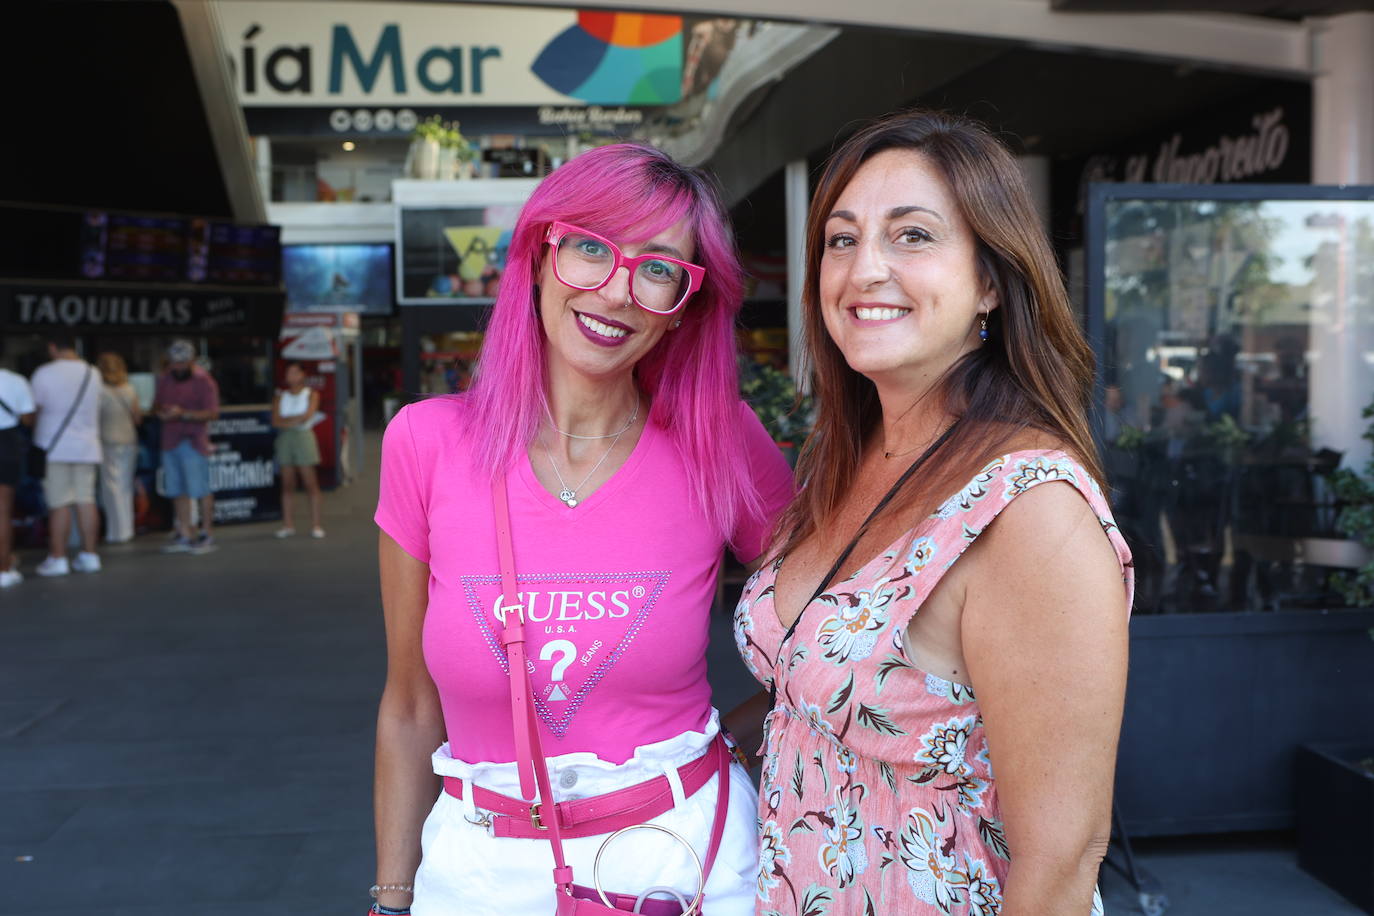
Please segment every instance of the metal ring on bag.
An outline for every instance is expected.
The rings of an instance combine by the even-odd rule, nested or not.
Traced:
[[[699,910],[704,894],[705,873],[699,857],[690,843],[675,831],[657,824],[645,823],[622,828],[613,833],[603,841],[597,852],[593,866],[593,881],[595,889],[603,902],[608,907],[614,909],[614,906],[602,888],[599,869],[602,856],[607,846],[620,836],[631,831],[645,829],[658,831],[668,835],[683,845],[689,852],[695,865],[699,878],[699,885],[697,893],[690,906],[684,911],[683,916],[694,916]]]

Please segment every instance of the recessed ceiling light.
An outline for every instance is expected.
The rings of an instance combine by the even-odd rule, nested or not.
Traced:
[[[344,151],[353,151],[357,145],[352,141],[345,141],[341,144]]]

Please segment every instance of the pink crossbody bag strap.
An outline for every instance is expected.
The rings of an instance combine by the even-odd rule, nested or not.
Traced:
[[[559,895],[573,896],[573,873],[566,861],[558,815],[554,807],[546,760],[542,747],[525,648],[524,612],[520,601],[514,561],[506,477],[503,471],[493,479],[492,489],[502,590],[498,611],[503,627],[501,639],[508,656],[517,762],[522,799],[534,801],[536,787],[540,806],[550,809],[538,820],[547,831],[555,864],[553,875]],[[707,752],[716,754],[719,775],[716,806],[707,854],[702,864],[704,877],[709,875],[722,841],[729,804],[729,752],[719,737]],[[626,826],[636,821],[629,817]]]
[[[552,808],[553,797],[539,734],[525,649],[524,616],[515,573],[506,479],[503,471],[493,482],[493,494],[497,532],[498,556],[502,579],[501,618],[503,626],[502,643],[507,648],[517,760],[522,798],[533,801],[537,784],[539,802]],[[566,865],[558,816],[551,809],[546,823],[540,824],[547,828],[555,862],[554,879],[560,892],[571,892],[572,870]]]

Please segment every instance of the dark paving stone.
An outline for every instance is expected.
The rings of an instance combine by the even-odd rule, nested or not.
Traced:
[[[215,786],[191,785],[111,788],[91,797],[54,832],[53,840],[60,843],[74,837],[113,836],[130,827],[169,835],[208,836],[227,834],[271,835],[312,831],[358,831],[364,833],[370,849],[372,824],[370,806],[357,803],[367,790],[367,779],[346,781],[293,779],[288,776],[276,780],[241,778]]]
[[[351,916],[362,912],[368,904],[367,888],[372,884],[374,857],[370,822],[365,829],[313,833],[308,836],[298,852],[280,896],[285,905],[284,910],[294,915],[299,913],[340,914]]]
[[[67,701],[65,697],[31,697],[0,700],[0,739],[15,738],[28,731],[61,708]]]
[[[0,846],[31,847],[47,840],[89,800],[92,792],[79,790],[7,790],[0,792],[0,832]]]
[[[232,777],[236,747],[233,741],[202,739],[164,738],[159,740],[139,742],[130,741],[94,743],[74,742],[0,746],[0,783],[8,789],[88,788],[159,783],[217,783]]]
[[[6,888],[6,905],[18,912],[39,912],[66,907],[87,907],[90,913],[102,913],[113,907],[180,902],[183,912],[196,913],[201,903],[264,901],[279,892],[285,879],[284,863],[292,861],[303,843],[301,834],[238,836],[195,836],[176,831],[158,832],[129,828],[114,833],[59,836],[33,850],[34,861],[26,863],[0,863],[0,879]]]

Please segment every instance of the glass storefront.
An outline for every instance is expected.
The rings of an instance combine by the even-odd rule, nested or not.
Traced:
[[[1332,571],[1358,564],[1363,553],[1333,529],[1337,510],[1325,477],[1339,464],[1360,468],[1370,453],[1361,411],[1374,395],[1374,201],[1353,192],[1310,187],[1157,188],[1120,186],[1095,188],[1088,275],[1098,277],[1090,302],[1090,327],[1102,357],[1101,438],[1118,522],[1135,552],[1139,612],[1242,610],[1337,606],[1328,581]]]

